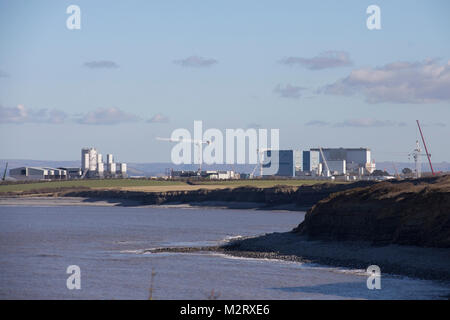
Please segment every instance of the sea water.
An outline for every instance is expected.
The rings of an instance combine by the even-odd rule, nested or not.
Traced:
[[[152,287],[152,299],[207,299],[213,297],[221,299],[438,299],[449,295],[450,289],[446,283],[397,276],[381,275],[382,290],[368,290],[366,283],[368,275],[362,270],[357,270],[275,260],[239,258],[213,252],[199,253],[147,253],[148,249],[164,247],[213,246],[237,237],[258,235],[270,232],[286,232],[297,226],[304,218],[304,212],[199,208],[96,206],[0,205],[0,299],[148,299]],[[70,265],[78,265],[80,272],[80,289],[68,290],[67,279],[72,275],[65,272]]]

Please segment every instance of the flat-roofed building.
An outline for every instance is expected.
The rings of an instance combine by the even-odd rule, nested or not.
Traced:
[[[362,168],[370,173],[375,169],[375,163],[372,162],[371,155],[371,150],[368,148],[359,148],[322,148],[323,154],[330,167],[330,162],[335,161],[337,166],[340,167],[343,161],[345,161],[345,172],[357,174],[360,168]],[[309,151],[319,152],[319,160],[323,168],[325,162],[321,154],[319,148],[314,148]]]
[[[19,180],[40,180],[55,179],[59,180],[67,178],[67,171],[62,169],[51,168],[33,167],[19,167],[17,168],[10,169],[9,174],[12,178]]]
[[[300,151],[294,150],[266,150],[263,155],[263,166],[262,171],[263,176],[271,176],[290,177],[294,177],[297,169],[302,167],[302,157]]]

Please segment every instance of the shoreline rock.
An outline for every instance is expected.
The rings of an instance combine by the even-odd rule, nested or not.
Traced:
[[[406,276],[430,280],[440,280],[450,282],[450,257],[448,249],[400,245],[374,246],[367,242],[344,241],[340,242],[334,241],[310,240],[293,232],[273,233],[251,238],[235,240],[223,246],[224,253],[240,256],[245,256],[257,258],[271,258],[348,268],[365,269],[370,265],[378,265],[383,273]]]

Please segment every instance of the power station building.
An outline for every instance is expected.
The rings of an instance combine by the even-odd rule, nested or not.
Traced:
[[[297,171],[312,172],[318,172],[318,171],[320,164],[320,160],[319,151],[310,150],[308,151],[303,151],[302,156],[303,156],[302,163],[302,167]]]
[[[127,167],[126,163],[115,163],[114,159],[112,154],[107,154],[106,161],[106,166],[103,162],[103,158],[102,154],[98,153],[95,148],[83,148],[81,151],[81,171],[83,172],[82,176],[90,178],[117,177],[127,177]]]
[[[352,174],[357,175],[362,175],[366,173],[371,173],[375,170],[376,166],[371,157],[371,150],[368,148],[312,148],[309,152],[314,154],[314,159],[318,154],[320,164],[317,173],[320,174],[326,169],[326,165],[328,165],[329,170],[332,175]],[[312,172],[316,169],[313,167],[307,167],[303,170]]]
[[[302,152],[295,150],[269,150],[263,153],[262,176],[296,177],[294,176],[323,176],[346,175],[363,175],[368,173],[372,173],[375,169],[375,164],[371,158],[371,150],[367,148],[313,148]],[[276,167],[275,161],[279,165]]]
[[[262,176],[267,176],[294,177],[297,169],[301,168],[301,159],[302,159],[300,151],[294,150],[268,150],[263,153]]]

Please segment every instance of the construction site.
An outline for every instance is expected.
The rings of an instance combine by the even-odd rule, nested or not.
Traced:
[[[377,170],[371,149],[366,147],[352,148],[346,148],[342,147],[332,148],[319,147],[302,150],[287,149],[283,150],[257,149],[257,162],[250,172],[235,172],[234,170],[220,171],[202,170],[203,145],[208,145],[212,142],[208,140],[157,138],[157,140],[171,142],[193,144],[197,153],[198,170],[176,170],[168,168],[165,173],[165,177],[172,179],[187,178],[210,179],[269,179],[274,178],[316,180],[341,180],[345,181],[364,180],[384,180],[405,177],[421,178],[422,174],[422,158],[427,158],[431,174],[435,174],[431,161],[431,155],[428,150],[420,123],[416,120],[417,127],[422,141],[416,140],[416,147],[407,154],[409,160],[415,162],[411,172],[399,172],[393,161],[392,163],[395,170],[395,175],[390,175],[384,170]],[[272,169],[276,167],[276,172]]]
[[[422,174],[422,159],[426,158],[429,166],[431,175],[435,175],[429,151],[418,119],[416,123],[421,140],[416,140],[415,148],[406,154],[409,161],[413,162],[412,169],[404,168],[400,172],[393,161],[394,174],[389,174],[384,170],[378,170],[370,148],[365,147],[351,148],[337,147],[333,148],[315,147],[305,150],[285,149],[281,150],[263,149],[256,150],[256,163],[249,169],[238,172],[233,165],[222,165],[222,169],[210,170],[203,170],[203,145],[210,145],[210,141],[186,139],[156,138],[161,141],[183,143],[194,146],[194,151],[198,168],[194,170],[182,170],[171,168],[167,168],[154,178],[177,180],[195,179],[200,180],[237,180],[260,179],[333,180],[345,181],[366,180],[384,180],[404,177],[409,178],[420,178]],[[81,149],[81,159],[79,167],[24,166],[9,169],[9,178],[19,181],[36,180],[106,179],[127,178],[149,178],[145,176],[129,176],[126,162],[116,162],[112,154],[107,154],[105,162],[103,155],[95,148],[90,147]],[[3,174],[4,181],[7,172],[8,164],[7,163]]]

